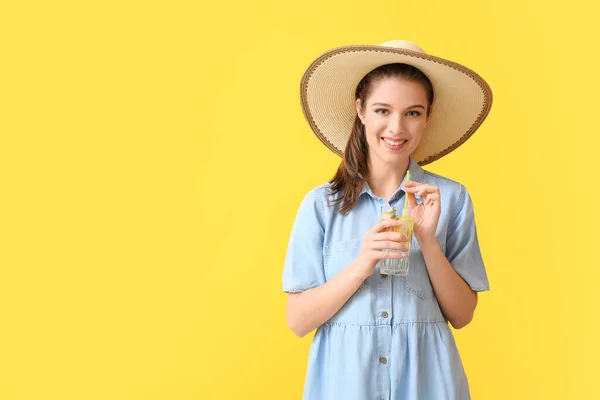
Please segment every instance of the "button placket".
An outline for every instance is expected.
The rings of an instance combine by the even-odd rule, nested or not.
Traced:
[[[378,309],[379,307],[378,313],[379,317],[385,320],[390,316],[387,310],[391,309],[391,298],[389,298],[388,301],[378,302]],[[390,286],[392,283],[391,281],[387,281],[388,275],[386,274],[379,274],[382,280],[381,284],[385,291],[391,290]]]

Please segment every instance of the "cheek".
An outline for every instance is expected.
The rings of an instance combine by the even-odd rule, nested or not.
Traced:
[[[367,142],[369,146],[374,146],[377,141],[377,139],[375,135],[372,131],[367,131],[366,138]]]
[[[377,124],[372,122],[368,122],[365,126],[366,137],[368,142],[370,143],[376,141],[379,128]]]
[[[385,131],[386,125],[384,122],[375,120],[377,121],[369,121],[365,126],[367,130],[368,135],[374,137],[372,138],[376,138],[379,134],[380,135]]]
[[[411,146],[411,152],[415,150],[419,145],[422,140],[423,134],[423,130],[420,130],[420,131],[413,134],[413,138],[411,142],[412,142],[410,148]]]
[[[420,137],[423,133],[426,127],[426,120],[417,120],[419,121],[414,121],[414,122],[411,126],[411,133],[416,136]]]

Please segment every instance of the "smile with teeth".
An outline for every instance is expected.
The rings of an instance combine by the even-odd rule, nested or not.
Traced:
[[[393,141],[392,141],[386,138],[383,138],[384,141],[389,144],[393,146],[398,146],[404,143],[407,140]]]

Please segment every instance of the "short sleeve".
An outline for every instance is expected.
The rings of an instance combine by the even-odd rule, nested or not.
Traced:
[[[300,292],[325,284],[325,278],[323,262],[323,250],[324,232],[322,191],[318,188],[308,193],[301,202],[290,236],[285,261],[282,280],[284,292]]]
[[[465,187],[461,185],[461,191],[454,210],[454,216],[449,225],[449,232],[446,244],[446,255],[450,263],[456,271],[467,283],[474,291],[485,291],[489,290],[489,284],[479,245],[474,217],[474,213],[472,201]]]

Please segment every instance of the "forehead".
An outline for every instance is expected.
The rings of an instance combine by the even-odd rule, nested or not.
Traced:
[[[419,104],[427,106],[427,98],[426,91],[420,83],[399,78],[384,78],[374,82],[366,101],[367,105],[378,102],[390,104],[390,105],[400,107]]]

